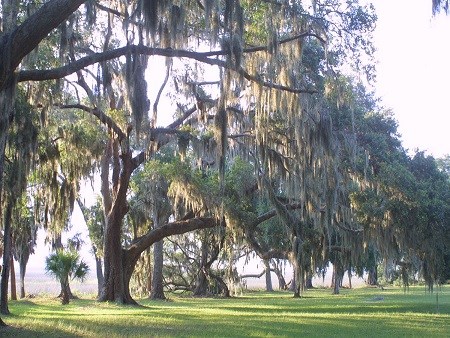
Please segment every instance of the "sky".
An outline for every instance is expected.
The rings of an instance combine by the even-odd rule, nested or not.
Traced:
[[[431,9],[431,0],[374,0],[378,18],[377,28],[374,35],[378,61],[377,70],[376,94],[381,97],[383,106],[391,109],[399,123],[399,131],[402,137],[404,147],[412,151],[416,149],[423,150],[436,157],[441,157],[446,154],[450,154],[450,48],[450,16],[441,15],[432,18]],[[49,253],[43,242],[44,232],[38,234],[39,248],[36,254],[31,256],[28,267],[29,272],[42,271],[46,257]],[[86,242],[82,254],[83,258],[89,262],[94,274],[95,270],[88,237],[84,236]],[[86,225],[76,221],[72,234],[79,232],[87,233]],[[75,220],[82,219],[80,211],[76,208]]]
[[[431,13],[431,0],[378,0],[373,2],[377,11],[378,19],[377,28],[374,35],[378,58],[376,92],[381,97],[384,106],[392,109],[399,124],[399,130],[402,137],[404,147],[413,151],[417,148],[435,157],[441,157],[450,152],[450,17],[443,14],[433,17]]]

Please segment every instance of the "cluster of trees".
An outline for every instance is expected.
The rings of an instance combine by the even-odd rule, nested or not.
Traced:
[[[70,0],[28,1],[3,0],[1,4],[0,57],[0,178],[3,236],[3,266],[1,280],[1,313],[8,314],[8,282],[13,252],[20,264],[22,287],[28,257],[33,251],[37,226],[43,226],[55,250],[62,252],[61,234],[67,227],[76,202],[85,216],[96,259],[100,301],[134,303],[129,285],[133,276],[137,290],[163,299],[164,287],[190,290],[197,295],[219,292],[228,295],[237,276],[235,261],[254,252],[284,283],[281,262],[290,261],[296,274],[292,284],[295,295],[300,296],[309,277],[333,264],[336,293],[345,271],[369,272],[374,280],[379,262],[400,267],[406,283],[410,274],[420,273],[431,287],[449,277],[449,253],[450,187],[447,158],[439,162],[419,151],[411,158],[401,146],[396,123],[389,112],[383,109],[358,78],[370,83],[374,79],[372,35],[376,19],[373,7],[354,1],[265,1],[230,0],[178,1]],[[86,205],[79,193],[82,181],[99,179],[101,198],[93,205]],[[148,82],[160,88],[152,103],[148,97]],[[167,92],[174,106],[159,107],[162,93]],[[165,78],[157,85],[154,74],[158,68],[165,68]],[[161,126],[162,115],[174,117],[168,126]],[[63,283],[63,298],[67,302],[68,284]]]

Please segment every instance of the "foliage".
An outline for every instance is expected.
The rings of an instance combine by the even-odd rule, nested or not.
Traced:
[[[67,293],[70,280],[77,279],[83,281],[89,270],[89,266],[85,262],[81,260],[77,251],[60,249],[46,258],[46,264],[45,269],[47,273],[53,276],[61,283],[62,291],[62,301],[63,305],[69,303],[69,296]]]
[[[158,213],[187,221],[207,217],[228,225],[224,239],[231,261],[244,236],[261,256],[275,251],[282,257],[291,256],[300,280],[313,271],[324,270],[330,260],[340,270],[365,265],[368,246],[403,265],[420,260],[429,281],[441,280],[443,242],[438,242],[430,251],[420,247],[418,240],[432,238],[427,229],[435,227],[446,235],[447,198],[444,192],[429,196],[442,180],[435,175],[431,178],[421,173],[421,166],[434,171],[431,162],[408,159],[399,141],[396,122],[388,112],[381,112],[376,100],[356,78],[372,81],[374,74],[372,35],[376,21],[373,5],[358,1],[187,1],[88,1],[78,10],[83,1],[65,1],[67,13],[59,17],[53,0],[44,4],[29,2],[18,7],[2,6],[5,31],[17,23],[41,23],[36,39],[27,44],[27,34],[14,35],[24,47],[41,46],[22,60],[22,55],[1,56],[0,65],[14,64],[17,69],[2,69],[0,83],[1,118],[4,123],[14,91],[3,90],[3,82],[17,76],[19,83],[36,79],[37,85],[28,82],[27,99],[41,110],[41,129],[32,183],[36,214],[56,239],[66,227],[78,193],[80,181],[100,168],[103,218],[98,204],[91,212],[93,241],[104,255],[106,280],[103,300],[133,302],[126,290],[138,256],[145,250],[139,243],[144,243]],[[170,77],[170,100],[178,105],[177,120],[165,128],[158,128],[158,100]],[[166,75],[154,104],[151,118],[146,78],[159,67],[154,57],[166,57]],[[30,17],[36,8],[53,9],[55,30],[45,24],[44,16]],[[152,161],[163,152],[162,148],[177,149],[180,158]],[[0,40],[2,49],[8,51],[9,39]],[[9,129],[0,135],[0,147],[8,135]],[[100,248],[100,238],[105,234],[105,247]],[[214,240],[222,243],[222,232]]]
[[[80,260],[79,254],[74,251],[70,251],[58,250],[57,252],[52,254],[46,258],[46,271],[60,281],[64,283],[74,279],[84,280],[89,270],[87,264]]]

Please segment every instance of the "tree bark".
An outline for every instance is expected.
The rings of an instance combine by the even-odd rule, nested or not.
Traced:
[[[103,283],[104,283],[104,279],[102,267],[102,259],[95,254],[94,253],[96,265],[96,275],[97,279],[98,291],[97,297],[100,297]]]
[[[166,298],[164,294],[163,283],[163,240],[156,242],[153,246],[153,269],[150,298],[155,300],[158,299],[163,300]]]
[[[0,56],[0,88],[2,88],[5,80],[9,73],[14,71],[24,57],[30,53],[51,31],[57,27],[73,13],[77,10],[80,5],[87,0],[52,0],[45,3],[33,14],[23,22],[20,26],[16,27],[10,26],[10,30],[3,32],[3,36],[0,36],[0,50],[7,52]]]
[[[276,275],[278,279],[278,284],[279,290],[286,290],[287,287],[285,279],[282,272],[277,265],[273,270]]]
[[[377,266],[375,265],[371,267],[370,267],[368,272],[367,283],[368,285],[372,286],[376,286],[378,285]]]
[[[273,289],[271,277],[271,271],[270,267],[269,260],[264,260],[265,270],[265,277],[266,291],[269,292],[273,292]]]
[[[127,296],[125,290],[123,262],[124,262],[122,246],[121,245],[121,234],[122,220],[124,215],[120,215],[116,212],[108,216],[106,223],[104,250],[105,254],[104,259],[104,281],[100,298],[101,301],[113,301],[124,304],[133,303]]]
[[[67,281],[63,281],[62,283],[61,281],[61,289],[62,293],[60,297],[61,297],[61,301],[62,305],[66,305],[69,304],[71,297],[71,293],[70,289],[69,284]]]
[[[162,239],[153,245],[153,270],[151,288],[150,298],[156,300],[156,299],[163,300],[166,298],[164,294],[163,283],[163,246],[164,244]],[[158,210],[155,210],[153,218],[154,228],[158,228],[161,226],[159,217]]]
[[[112,148],[113,171],[112,177],[113,185],[113,197],[111,206],[105,204],[105,201],[112,201],[109,196],[110,192],[102,189],[102,193],[104,202],[104,208],[106,215],[104,245],[104,281],[101,294],[99,298],[102,301],[112,301],[123,304],[134,303],[128,290],[126,290],[125,284],[129,285],[129,279],[127,283],[123,265],[125,261],[121,244],[122,228],[123,219],[128,210],[127,195],[130,179],[132,173],[136,167],[133,163],[131,152],[127,148],[118,159],[118,144],[115,142],[109,144]],[[102,171],[102,186],[106,185],[105,182],[109,176]],[[136,263],[134,261],[133,270]]]
[[[335,262],[333,265],[333,270],[332,285],[333,291],[332,293],[336,295],[340,293],[341,277],[342,275],[340,269],[339,263]]]
[[[26,271],[27,260],[26,262],[22,254],[20,257],[19,263],[20,287],[20,298],[25,298],[26,295],[25,290],[24,280]]]
[[[13,203],[7,203],[4,218],[4,236],[3,265],[1,273],[0,303],[0,312],[6,315],[10,313],[8,307],[8,286],[10,270],[10,259],[12,251],[12,237],[11,224]]]
[[[105,259],[105,280],[102,289],[102,293],[99,301],[115,301],[125,304],[137,304],[131,296],[129,286],[132,274],[139,257],[142,252],[158,241],[166,237],[177,234],[182,234],[194,230],[212,228],[220,224],[215,218],[198,217],[196,218],[172,222],[150,231],[145,235],[133,240],[127,249],[120,248],[120,264],[114,267],[110,260],[109,278],[106,274],[107,269],[106,258]],[[107,239],[107,235],[105,232],[105,257],[108,250],[106,245]],[[118,237],[119,247],[120,245],[120,238],[121,232],[114,234]],[[111,246],[108,242],[110,248]]]
[[[17,300],[17,294],[16,283],[15,272],[14,259],[12,254],[11,253],[10,260],[10,280],[11,284],[10,288],[11,292],[11,300]]]
[[[313,289],[312,278],[313,278],[311,273],[309,272],[308,271],[305,281],[305,288],[308,289]]]
[[[206,296],[208,289],[208,283],[206,267],[208,256],[208,245],[207,240],[205,235],[202,240],[201,247],[201,256],[199,269],[195,286],[193,293],[194,296]]]

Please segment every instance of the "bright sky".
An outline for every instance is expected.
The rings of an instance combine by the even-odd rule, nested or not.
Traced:
[[[410,150],[418,148],[436,157],[441,157],[446,154],[450,154],[450,40],[450,16],[440,15],[433,18],[431,14],[431,0],[379,0],[374,2],[377,11],[378,19],[375,41],[377,48],[377,58],[379,62],[377,69],[377,94],[382,97],[384,106],[392,109],[398,121],[404,147]]]

